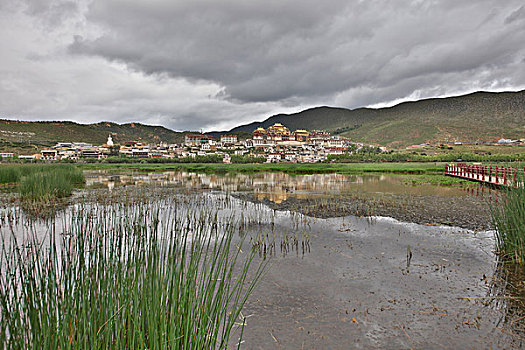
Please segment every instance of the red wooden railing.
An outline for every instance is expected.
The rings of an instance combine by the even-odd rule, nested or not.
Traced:
[[[487,166],[477,165],[468,165],[465,163],[459,163],[457,164],[449,164],[445,166],[445,175],[468,179],[475,181],[506,186],[518,186],[518,180],[521,184],[525,176],[525,166],[523,169],[519,169],[511,167]]]

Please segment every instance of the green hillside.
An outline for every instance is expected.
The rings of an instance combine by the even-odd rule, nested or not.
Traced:
[[[360,141],[394,147],[400,147],[427,142],[496,140],[502,137],[520,139],[525,137],[525,91],[496,93],[480,92],[462,96],[430,99],[413,102],[402,103],[393,107],[376,109],[362,108],[351,110],[341,108],[321,107],[310,109],[294,114],[281,114],[273,116],[260,123],[252,123],[234,128],[229,132],[244,131],[250,132],[260,126],[267,127],[279,121],[291,129],[323,129]]]
[[[128,141],[140,141],[150,143],[166,142],[169,143],[179,143],[183,141],[183,133],[173,131],[161,126],[149,126],[138,123],[120,124],[106,122],[102,122],[94,124],[80,124],[72,122],[62,122],[58,121],[48,122],[33,122],[17,121],[0,119],[0,150],[18,149],[26,151],[37,150],[43,146],[53,145],[57,142],[85,142],[97,145],[104,144],[111,133],[114,142],[121,143]]]

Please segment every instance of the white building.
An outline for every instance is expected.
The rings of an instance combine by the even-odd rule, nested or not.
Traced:
[[[42,158],[40,159],[47,160],[57,160],[58,158],[58,152],[55,150],[42,150],[41,152]]]
[[[220,140],[223,145],[230,144],[228,145],[236,144],[238,141],[237,135],[229,134],[225,135],[222,135]]]

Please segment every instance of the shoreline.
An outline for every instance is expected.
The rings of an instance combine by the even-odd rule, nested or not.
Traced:
[[[234,164],[212,163],[170,163],[158,164],[144,163],[82,164],[78,165],[84,170],[126,170],[150,172],[155,171],[187,171],[221,173],[242,173],[265,172],[280,172],[292,174],[338,173],[345,174],[350,174],[371,172],[384,173],[415,174],[443,174],[445,163],[435,162],[423,163],[425,162],[402,162],[398,163],[264,163]]]

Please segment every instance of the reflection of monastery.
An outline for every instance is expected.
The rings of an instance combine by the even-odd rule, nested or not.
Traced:
[[[200,189],[215,189],[228,192],[248,191],[253,192],[258,201],[266,199],[279,204],[292,196],[296,198],[303,199],[318,195],[340,193],[353,185],[363,183],[362,177],[337,174],[323,174],[301,175],[292,176],[284,173],[276,173],[240,174],[224,176],[213,174],[203,174],[180,172],[172,172],[137,174],[110,175],[94,171],[86,175],[86,182],[88,187],[104,186],[111,189],[118,187],[133,185],[147,185],[170,186],[191,190]]]
[[[131,185],[163,186],[186,190],[193,192],[200,189],[215,190],[233,193],[238,192],[252,193],[257,200],[268,200],[278,204],[290,198],[307,199],[329,196],[334,197],[346,193],[366,193],[376,195],[381,193],[423,195],[434,195],[438,192],[440,196],[457,195],[453,189],[433,186],[406,186],[398,177],[379,175],[354,175],[332,174],[291,175],[279,173],[233,174],[228,175],[202,174],[183,172],[171,172],[136,174],[106,174],[102,171],[90,171],[85,174],[87,187],[106,187],[110,189]]]

